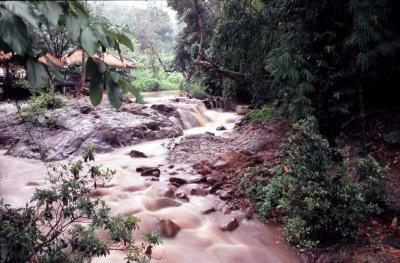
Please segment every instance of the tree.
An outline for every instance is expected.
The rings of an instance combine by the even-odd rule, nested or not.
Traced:
[[[28,80],[33,88],[37,89],[44,85],[49,76],[50,72],[61,79],[58,69],[49,61],[50,66],[47,70],[37,59],[49,52],[46,44],[40,42],[40,37],[37,32],[41,30],[43,26],[64,27],[74,44],[80,47],[88,54],[89,58],[85,68],[90,84],[90,97],[93,105],[97,105],[101,102],[103,93],[106,92],[111,103],[115,108],[121,105],[122,92],[130,92],[135,95],[137,91],[133,86],[121,78],[120,74],[110,71],[102,61],[91,57],[100,49],[104,52],[111,48],[121,54],[121,44],[133,50],[133,44],[127,36],[128,28],[112,26],[108,20],[102,17],[91,17],[84,3],[80,1],[70,1],[60,2],[48,1],[32,2],[8,1],[0,4],[0,29],[2,33],[0,37],[0,48],[4,53],[13,52],[15,56],[14,63],[26,67]]]
[[[208,80],[204,83],[217,83],[213,90],[219,90],[219,94],[230,94],[231,82],[222,81],[222,77],[234,80],[238,88],[237,93],[250,93],[255,104],[276,103],[293,121],[311,114],[316,115],[323,133],[332,142],[333,137],[340,131],[341,125],[365,115],[367,111],[390,107],[398,107],[398,102],[393,99],[395,95],[395,87],[392,83],[397,83],[400,69],[395,61],[400,58],[400,34],[398,30],[400,22],[397,18],[400,13],[399,2],[391,0],[356,0],[312,1],[306,0],[284,1],[275,0],[271,1],[255,0],[248,1],[232,0],[219,1],[205,0],[187,0],[183,1],[169,0],[169,4],[179,15],[186,25],[180,33],[175,56],[175,63],[178,70]],[[377,89],[383,85],[384,91]]]

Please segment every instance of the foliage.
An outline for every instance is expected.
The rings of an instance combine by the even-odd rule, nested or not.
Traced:
[[[398,103],[394,98],[396,90],[393,83],[397,83],[400,69],[397,62],[400,55],[399,19],[400,9],[399,1],[389,0],[308,1],[304,0],[285,1],[275,0],[270,1],[260,0],[247,1],[235,0],[214,1],[168,0],[169,4],[187,25],[180,32],[175,53],[175,63],[178,69],[186,75],[206,79],[213,94],[228,94],[227,101],[236,99],[222,82],[227,76],[222,77],[217,70],[196,66],[197,49],[200,42],[199,23],[196,13],[196,1],[205,25],[205,56],[215,65],[238,73],[242,77],[231,78],[236,84],[236,94],[246,93],[252,97],[253,103],[257,105],[274,103],[281,108],[283,113],[294,121],[313,113],[318,118],[322,133],[330,139],[339,133],[342,124],[366,111],[381,108],[397,107]]]
[[[127,36],[128,29],[111,26],[108,20],[102,17],[91,17],[83,1],[65,1],[61,2],[49,1],[9,1],[0,3],[0,29],[2,33],[0,37],[0,48],[4,53],[11,52],[15,53],[14,63],[26,67],[28,80],[31,86],[35,89],[42,87],[45,83],[49,76],[48,71],[52,73],[58,78],[62,77],[53,62],[48,61],[48,70],[37,60],[49,51],[45,43],[41,42],[40,32],[47,27],[65,28],[73,43],[82,48],[89,56],[93,56],[99,48],[104,52],[111,48],[121,53],[122,44],[133,51],[133,44]],[[115,107],[119,107],[121,103],[122,91],[137,94],[137,90],[131,85],[121,78],[119,74],[109,71],[102,61],[89,57],[86,67],[87,76],[90,81],[90,97],[93,104],[98,105],[101,101],[103,92],[107,93],[110,103]]]
[[[384,134],[384,139],[387,143],[394,144],[400,144],[400,130],[395,130],[386,134]]]
[[[190,83],[186,83],[183,85],[183,89],[191,96],[198,99],[204,99],[208,97],[208,95],[205,90],[203,86],[196,82],[188,82]]]
[[[249,122],[252,123],[264,123],[268,121],[280,120],[282,119],[282,115],[279,110],[275,107],[271,105],[264,105],[262,108],[258,109],[254,109],[250,111],[245,115],[244,119]]]
[[[141,243],[135,243],[132,237],[132,231],[138,230],[139,219],[133,216],[124,217],[120,216],[113,217],[109,216],[109,210],[104,201],[91,197],[90,193],[97,181],[108,182],[115,171],[109,169],[103,170],[89,162],[94,159],[93,147],[86,149],[82,160],[53,166],[49,175],[49,186],[43,189],[37,189],[29,204],[21,208],[13,208],[1,202],[0,211],[0,241],[1,247],[0,262],[79,262],[90,261],[91,257],[108,256],[111,246],[120,247],[127,252],[127,261],[146,262],[151,256],[151,247],[160,243],[160,236],[154,233],[149,233]],[[111,237],[111,244],[107,244],[96,236],[96,230],[103,229],[109,232]]]
[[[269,216],[272,208],[276,207],[286,215],[284,230],[285,237],[290,242],[300,247],[310,248],[315,246],[326,237],[335,238],[356,238],[359,224],[371,215],[380,213],[387,203],[382,179],[386,170],[379,165],[372,157],[360,158],[350,161],[337,149],[330,147],[329,142],[320,135],[315,118],[306,118],[293,125],[293,130],[284,149],[284,159],[282,164],[275,167],[275,173],[268,185],[260,185],[259,179],[251,180],[252,187],[245,186],[247,194],[251,199],[256,208],[262,216]],[[254,176],[250,174],[245,173],[243,177]]]
[[[38,94],[36,94],[28,104],[22,107],[21,113],[21,117],[23,121],[31,123],[34,125],[41,125],[39,118],[45,114],[49,111],[63,107],[64,103],[60,97],[55,93],[53,86],[50,85],[47,89],[43,90]],[[52,120],[47,119],[46,126],[53,125]]]

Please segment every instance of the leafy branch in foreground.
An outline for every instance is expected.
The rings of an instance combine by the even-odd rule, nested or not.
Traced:
[[[82,160],[53,166],[49,176],[49,186],[42,189],[37,189],[29,204],[22,208],[15,209],[4,203],[0,202],[0,262],[83,262],[93,257],[107,256],[111,250],[122,250],[127,252],[127,262],[146,262],[150,259],[153,246],[161,243],[158,233],[146,233],[141,243],[133,242],[132,232],[138,230],[139,218],[131,215],[126,217],[119,216],[113,217],[108,216],[110,210],[102,200],[91,197],[90,193],[92,189],[97,187],[97,182],[108,182],[116,171],[90,164],[94,160],[93,147],[87,147],[83,153]],[[107,231],[112,239],[107,242],[98,238],[95,232],[102,229]]]
[[[131,92],[135,97],[140,97],[138,90],[126,81],[122,79],[119,73],[110,71],[100,59],[93,58],[97,51],[105,52],[109,49],[115,49],[121,57],[121,44],[133,51],[133,44],[128,36],[129,30],[123,27],[112,26],[105,17],[91,17],[83,1],[2,1],[0,5],[0,50],[5,53],[13,52],[13,63],[26,68],[28,81],[33,88],[37,89],[43,86],[51,73],[59,79],[63,79],[58,68],[52,61],[47,60],[49,67],[47,68],[38,61],[39,57],[46,55],[49,51],[47,45],[41,39],[40,31],[44,28],[65,28],[74,45],[83,49],[90,59],[86,66],[87,77],[91,81],[90,88],[91,101],[95,105],[100,103],[105,90],[111,103],[114,107],[120,107],[123,92]]]

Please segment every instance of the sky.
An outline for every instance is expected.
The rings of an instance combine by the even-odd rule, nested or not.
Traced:
[[[178,22],[178,21],[176,17],[176,11],[173,10],[167,6],[167,4],[166,0],[126,0],[124,1],[104,1],[105,6],[106,5],[108,4],[124,6],[128,5],[129,6],[133,6],[137,8],[146,8],[154,6],[161,8],[168,13],[172,22],[174,26],[174,29]]]

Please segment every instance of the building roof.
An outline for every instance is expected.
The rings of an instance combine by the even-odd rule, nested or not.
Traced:
[[[58,69],[61,69],[63,66],[63,62],[58,58],[49,53],[46,54],[46,55],[39,58],[38,61],[47,66],[49,66],[48,61],[52,62]]]
[[[133,63],[123,58],[121,59],[113,55],[107,53],[103,53],[99,55],[97,54],[93,55],[92,57],[99,60],[103,62],[110,67],[117,68],[134,68]],[[62,59],[63,62],[70,64],[78,64],[82,62],[83,50],[79,49],[75,50],[69,54],[65,55]]]
[[[51,61],[57,68],[61,69],[63,65],[62,61],[51,54],[49,53],[48,53],[44,56],[39,57],[38,61],[44,65],[47,66],[49,66],[48,61]],[[11,60],[13,56],[12,52],[6,53],[5,53],[2,51],[0,51],[0,62],[4,62],[9,61]]]

